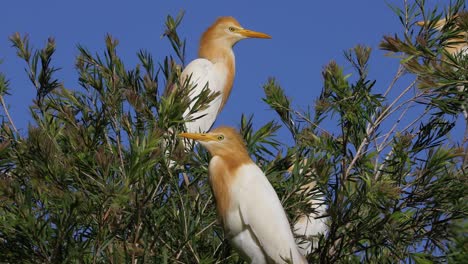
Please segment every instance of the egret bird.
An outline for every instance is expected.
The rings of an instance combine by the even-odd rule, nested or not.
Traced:
[[[200,45],[198,53],[199,57],[188,64],[181,75],[181,83],[184,84],[186,80],[193,89],[189,95],[192,102],[202,91],[206,87],[213,92],[219,92],[219,95],[212,101],[211,101],[206,109],[197,112],[194,116],[190,116],[190,112],[195,102],[192,103],[183,115],[185,120],[192,120],[185,123],[188,132],[205,132],[209,130],[215,121],[216,117],[223,108],[230,94],[234,80],[235,70],[235,57],[232,48],[238,41],[248,38],[271,38],[269,35],[251,30],[245,29],[232,17],[221,17],[203,33],[200,41]]]
[[[468,31],[463,31],[458,36],[450,40],[450,44],[444,47],[445,51],[453,55],[463,54],[464,56],[468,56]],[[441,19],[434,24],[433,27],[441,32],[447,21],[446,19]],[[468,102],[466,102],[466,97],[461,97],[465,99],[465,103],[461,106],[465,120],[468,122]],[[461,85],[456,87],[461,94],[466,94],[466,85]],[[416,25],[423,26],[429,24],[424,21],[419,21]],[[458,19],[464,19],[458,14],[453,18]],[[466,20],[467,15],[468,16],[465,12],[464,16]],[[458,25],[454,26],[458,29]]]
[[[251,263],[287,263],[286,259],[291,263],[307,263],[304,257],[300,253],[295,242],[286,214],[275,191],[261,169],[251,160],[241,135],[232,128],[228,127],[219,127],[208,133],[180,133],[181,137],[196,140],[209,151],[212,157],[209,163],[209,180],[215,198],[218,216],[227,237],[243,258]]]
[[[301,254],[308,255],[312,250],[312,248],[317,247],[318,241],[317,236],[320,234],[324,234],[327,232],[328,228],[326,224],[327,218],[323,217],[326,213],[327,206],[322,200],[310,197],[307,197],[308,201],[307,202],[313,210],[313,212],[309,214],[303,214],[299,216],[294,226],[294,234],[298,236],[297,241]],[[298,193],[309,193],[313,190],[316,185],[316,181],[312,181],[307,184],[303,185]],[[294,165],[287,169],[289,173],[292,173],[294,169]],[[306,164],[308,159],[304,159],[301,163]],[[304,175],[311,177],[311,172]],[[302,169],[298,172],[302,174]],[[321,193],[317,194],[320,195]]]
[[[461,52],[464,54],[468,53],[468,41],[467,43],[468,36],[468,32],[461,32],[457,37],[450,40],[450,42],[454,42],[444,47],[444,48],[447,52],[453,55],[455,55]],[[434,24],[433,27],[441,32],[442,28],[446,25],[446,19],[441,19]],[[416,25],[423,26],[429,24],[424,21],[420,21],[416,23],[418,24]],[[456,19],[460,18],[456,14],[455,19]]]

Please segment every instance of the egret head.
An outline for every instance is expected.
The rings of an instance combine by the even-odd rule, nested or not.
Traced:
[[[220,17],[206,30],[202,37],[201,42],[202,43],[209,41],[213,41],[220,42],[231,47],[240,40],[247,38],[266,38],[268,39],[272,37],[264,33],[254,31],[243,28],[235,18],[231,17]]]
[[[235,158],[239,155],[248,155],[246,147],[242,137],[234,128],[222,126],[212,130],[211,132],[205,133],[182,133],[178,135],[185,138],[193,139],[197,141],[209,151],[212,156],[220,155],[218,156],[235,155],[231,158]]]
[[[451,30],[456,29],[462,29],[461,32],[451,38],[444,47],[447,52],[453,55],[462,51],[465,55],[467,51],[467,44],[466,40],[468,39],[468,35],[467,26],[464,22],[468,16],[468,13],[464,12],[464,13],[455,14],[450,21],[450,26]],[[447,29],[444,29],[448,22],[445,18],[432,23],[429,21],[420,21],[416,23],[418,25],[422,27],[431,27],[437,30],[442,31]]]

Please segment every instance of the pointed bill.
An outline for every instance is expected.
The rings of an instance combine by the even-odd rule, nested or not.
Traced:
[[[246,37],[251,38],[258,38],[271,39],[271,36],[267,34],[260,32],[258,32],[246,29],[240,29],[239,28],[238,33]]]
[[[180,133],[179,136],[182,137],[199,141],[205,141],[203,142],[209,141],[216,140],[216,138],[215,136],[208,133]]]

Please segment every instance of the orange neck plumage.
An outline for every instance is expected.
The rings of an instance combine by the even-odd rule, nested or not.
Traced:
[[[224,223],[231,205],[231,189],[235,180],[239,175],[237,172],[240,167],[253,163],[250,157],[243,139],[233,128],[221,127],[212,130],[213,133],[217,133],[222,132],[226,137],[227,142],[222,147],[207,147],[208,150],[213,157],[210,163],[209,178],[211,187],[215,197],[219,219]]]
[[[203,35],[200,42],[200,46],[198,54],[200,58],[204,58],[209,60],[213,63],[222,63],[227,70],[227,74],[224,87],[223,88],[221,96],[222,96],[222,102],[220,107],[218,113],[222,110],[230,94],[233,84],[235,73],[235,59],[232,47],[223,43],[217,43],[221,40],[216,40],[216,35],[210,33],[212,32],[208,29]]]

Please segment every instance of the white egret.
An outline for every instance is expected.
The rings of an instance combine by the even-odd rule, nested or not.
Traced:
[[[209,151],[212,157],[209,164],[209,180],[215,199],[219,219],[224,228],[226,236],[242,257],[250,263],[260,264],[265,263],[307,263],[304,257],[300,253],[294,239],[286,214],[274,189],[261,169],[251,160],[241,136],[231,127],[220,127],[208,133],[181,133],[181,137],[196,140]]]
[[[182,85],[187,79],[193,89],[189,96],[192,100],[198,96],[205,87],[214,92],[219,92],[219,96],[209,103],[209,105],[206,109],[197,112],[191,117],[190,111],[195,102],[193,102],[184,114],[185,120],[193,120],[186,122],[186,128],[188,132],[205,132],[209,130],[215,121],[217,116],[224,107],[232,89],[235,73],[235,57],[232,48],[238,41],[248,38],[271,38],[269,35],[251,30],[245,29],[232,17],[219,17],[203,34],[200,41],[200,45],[198,53],[199,57],[188,64],[180,76]]]

